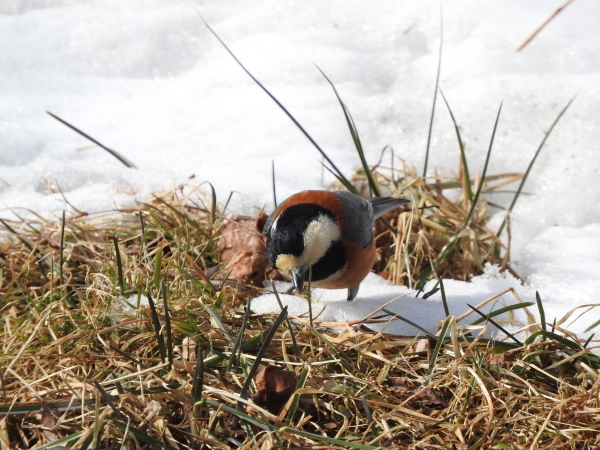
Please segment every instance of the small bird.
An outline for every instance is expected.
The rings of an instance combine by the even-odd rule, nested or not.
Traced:
[[[372,268],[376,257],[374,230],[374,219],[404,204],[409,203],[407,199],[386,197],[366,199],[350,192],[309,190],[297,193],[288,198],[273,212],[264,225],[263,234],[267,239],[266,247],[269,264],[291,277],[296,290],[300,293],[310,271],[312,286],[330,289],[348,289],[347,301],[351,301],[356,297],[360,284]]]

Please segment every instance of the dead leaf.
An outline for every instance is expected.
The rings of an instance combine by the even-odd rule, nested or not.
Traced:
[[[437,391],[431,390],[428,389],[416,395],[416,398],[421,401],[422,405],[426,407],[431,408],[442,409],[448,406],[447,402],[445,401]]]
[[[240,283],[249,283],[260,287],[266,278],[270,279],[279,276],[278,272],[269,266],[267,259],[265,244],[262,234],[262,227],[267,218],[266,214],[262,213],[256,217],[236,215],[227,216],[227,221],[221,229],[221,233],[218,242],[218,247],[221,265],[210,268],[205,275],[218,280],[226,279]]]
[[[489,364],[502,366],[503,365],[515,361],[516,357],[515,353],[505,352],[500,353],[492,353],[488,354],[486,359]]]
[[[276,410],[282,407],[288,400],[295,390],[296,382],[296,376],[294,372],[286,370],[280,367],[271,365],[267,366],[256,375],[255,380],[257,391],[255,395],[251,398],[258,406],[264,406],[270,410]]]
[[[400,397],[409,396],[414,390],[413,384],[405,377],[389,377],[383,382],[383,386],[389,390],[394,392],[394,394]]]
[[[59,435],[54,431],[57,421],[55,417],[44,402],[41,405],[41,427],[42,433],[48,442],[52,442],[58,439]]]
[[[429,352],[432,347],[430,345],[429,339],[425,338],[424,338],[415,342],[411,347],[411,353],[414,353]]]

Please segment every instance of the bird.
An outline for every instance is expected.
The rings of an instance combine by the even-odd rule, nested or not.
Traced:
[[[352,301],[357,295],[360,284],[372,269],[376,256],[374,229],[374,220],[389,211],[410,202],[403,198],[382,197],[367,199],[350,192],[338,191],[308,190],[294,194],[281,203],[267,219],[263,228],[263,234],[266,238],[266,251],[269,264],[290,277],[296,290],[301,294],[305,280],[310,275],[311,286],[329,289],[347,289],[347,300]]]

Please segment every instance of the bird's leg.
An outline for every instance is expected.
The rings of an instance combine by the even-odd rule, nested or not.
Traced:
[[[358,292],[359,288],[359,286],[355,286],[355,287],[348,288],[348,295],[347,299],[348,301],[352,301],[356,296]]]

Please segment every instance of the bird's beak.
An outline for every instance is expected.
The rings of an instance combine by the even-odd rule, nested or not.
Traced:
[[[305,270],[300,270],[292,273],[292,277],[294,286],[299,294],[303,293],[302,292],[303,286],[305,280],[306,272]]]

